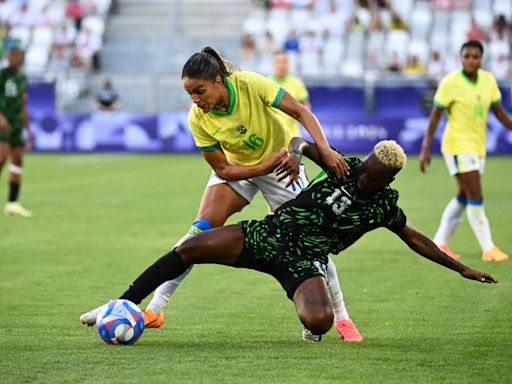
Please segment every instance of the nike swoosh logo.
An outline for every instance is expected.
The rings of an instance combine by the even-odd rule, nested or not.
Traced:
[[[213,132],[212,135],[214,138],[217,134],[221,129],[222,128],[220,128],[219,128]]]

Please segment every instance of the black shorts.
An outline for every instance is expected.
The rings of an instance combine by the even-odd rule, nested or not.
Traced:
[[[244,247],[234,267],[251,269],[266,273],[272,276],[279,282],[286,292],[289,299],[293,301],[293,295],[301,283],[310,278],[318,276],[326,277],[326,266],[328,261],[327,257],[300,256],[308,253],[300,250],[293,240],[284,239],[279,232],[271,228],[271,218],[269,215],[266,219],[259,221],[254,220],[242,221],[238,223],[242,228],[244,232]]]

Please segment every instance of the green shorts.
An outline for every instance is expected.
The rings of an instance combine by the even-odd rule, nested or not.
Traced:
[[[12,129],[10,133],[9,134],[5,134],[0,132],[0,142],[8,142],[11,148],[12,147],[16,147],[23,146],[25,143],[23,132],[23,128],[18,128],[20,129]]]
[[[286,292],[289,299],[293,301],[293,295],[301,283],[310,278],[317,276],[326,277],[326,267],[328,260],[327,256],[313,256],[298,247],[294,239],[284,239],[280,231],[273,228],[271,215],[263,220],[256,220],[242,221],[238,223],[243,229],[245,238],[242,252],[234,266],[238,268],[247,268],[270,274],[279,282]]]

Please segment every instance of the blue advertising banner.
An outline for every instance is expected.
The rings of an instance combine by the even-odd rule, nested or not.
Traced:
[[[183,112],[174,112],[152,115],[121,112],[99,112],[88,115],[65,115],[50,113],[44,113],[32,117],[32,128],[35,134],[34,151],[92,152],[111,151],[118,152],[190,152],[197,151],[187,125],[187,114]],[[366,153],[379,141],[385,139],[393,139],[400,143],[409,154],[419,153],[424,132],[429,120],[425,117],[400,118],[396,117],[351,117],[332,112],[328,113],[324,110],[317,114],[330,143],[345,153]],[[512,132],[508,131],[490,114],[488,125],[487,147],[489,154],[512,154]],[[433,147],[434,152],[439,152],[439,144],[445,122],[441,122]],[[304,136],[307,137],[307,132],[303,130]]]

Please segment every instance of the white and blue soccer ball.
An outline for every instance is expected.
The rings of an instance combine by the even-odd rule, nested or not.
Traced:
[[[110,301],[102,307],[97,316],[96,323],[96,328],[101,339],[108,344],[132,345],[142,336],[144,329],[144,319],[142,311],[131,301],[120,299],[116,299]]]

